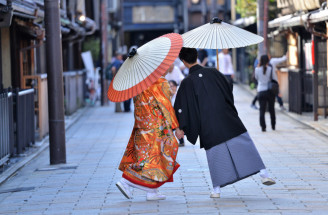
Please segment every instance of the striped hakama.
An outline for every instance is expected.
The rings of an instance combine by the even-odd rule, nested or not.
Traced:
[[[247,177],[258,173],[261,169],[265,169],[265,166],[252,140],[247,132],[242,134],[223,143],[217,145],[207,150],[206,151],[207,158],[211,177],[212,181],[214,187],[218,186],[223,187],[238,181]]]

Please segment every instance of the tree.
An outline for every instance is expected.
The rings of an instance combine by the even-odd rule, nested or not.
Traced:
[[[241,15],[242,18],[252,16],[256,16],[256,11],[258,6],[257,4],[257,0],[236,0],[236,9],[237,13]],[[269,0],[269,17],[270,19],[274,19],[275,18],[277,13],[276,0]]]
[[[100,41],[99,37],[98,37],[92,36],[94,37],[87,38],[83,43],[82,51],[91,51],[91,53],[93,60],[94,65],[99,66],[97,61],[99,60],[100,46]]]
[[[242,16],[240,17],[244,17],[255,16],[256,15],[257,5],[257,0],[237,0],[236,7],[236,11]]]

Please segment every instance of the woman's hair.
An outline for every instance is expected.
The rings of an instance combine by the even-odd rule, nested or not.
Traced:
[[[179,54],[179,57],[181,61],[183,60],[190,64],[196,63],[197,61],[197,50],[194,48],[188,48],[182,47],[182,48]]]
[[[177,82],[173,80],[169,80],[169,83],[172,83],[176,88],[178,86]]]
[[[269,63],[269,59],[268,55],[262,55],[260,58],[259,66],[263,66],[263,73],[265,76],[267,67],[266,65]]]

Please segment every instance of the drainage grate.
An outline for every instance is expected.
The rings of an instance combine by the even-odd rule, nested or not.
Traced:
[[[34,187],[21,187],[19,188],[14,188],[2,190],[0,190],[0,194],[7,193],[17,192],[28,191],[33,190],[36,188]]]

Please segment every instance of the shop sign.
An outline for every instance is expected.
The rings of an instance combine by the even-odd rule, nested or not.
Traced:
[[[174,22],[174,9],[170,6],[136,6],[132,8],[132,21],[134,24],[145,23],[170,23]]]

